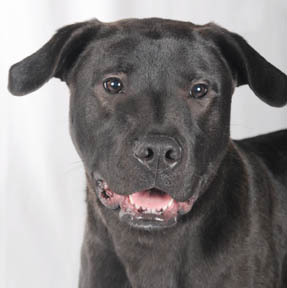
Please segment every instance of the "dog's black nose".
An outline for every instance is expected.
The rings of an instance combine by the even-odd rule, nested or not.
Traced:
[[[174,138],[167,136],[157,135],[148,136],[143,138],[142,140],[136,141],[134,148],[134,156],[139,162],[147,167],[152,170],[164,170],[169,168],[173,168],[180,162],[182,150],[180,146]]]

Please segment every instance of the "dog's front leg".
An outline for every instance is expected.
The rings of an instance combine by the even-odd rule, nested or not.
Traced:
[[[81,254],[81,268],[79,282],[79,288],[127,288],[131,288],[124,268],[114,250],[113,243],[106,228],[105,227],[98,217],[94,218],[88,217]]]
[[[79,284],[79,288],[111,288],[115,287],[120,288],[131,288],[124,269],[122,265],[117,257],[114,252],[105,248],[99,243],[93,243],[92,248],[89,244],[85,243],[82,248],[81,267]]]

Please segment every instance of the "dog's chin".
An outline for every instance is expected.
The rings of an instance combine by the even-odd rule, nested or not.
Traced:
[[[96,180],[96,194],[101,203],[108,209],[119,210],[119,219],[124,222],[135,228],[147,230],[156,230],[170,227],[176,225],[180,216],[188,213],[192,209],[193,205],[197,199],[197,195],[194,195],[186,201],[180,202],[175,200],[167,193],[156,188],[140,191],[127,195],[120,195],[110,190],[108,184],[102,180]]]

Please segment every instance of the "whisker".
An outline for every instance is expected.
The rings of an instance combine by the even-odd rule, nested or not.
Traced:
[[[70,165],[73,167],[68,168],[64,173],[65,175],[69,174],[74,171],[82,169],[83,171],[83,168],[84,170],[83,165],[81,161],[74,161],[73,163],[72,161]]]

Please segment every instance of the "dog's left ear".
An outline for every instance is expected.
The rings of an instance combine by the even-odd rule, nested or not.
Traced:
[[[237,86],[248,84],[255,94],[263,101],[272,106],[279,107],[284,106],[287,102],[287,76],[274,66],[267,61],[257,52],[240,36],[214,24],[208,24],[204,30],[203,28],[203,34],[207,35],[212,38],[215,43],[219,48],[222,54],[230,67],[234,77],[237,82]]]
[[[24,95],[34,91],[39,88],[51,78],[55,77],[65,81],[67,74],[74,64],[80,54],[95,36],[100,25],[99,20],[92,20],[66,26],[57,31],[57,32],[46,44],[33,54],[10,67],[8,88],[11,93],[18,96]]]

